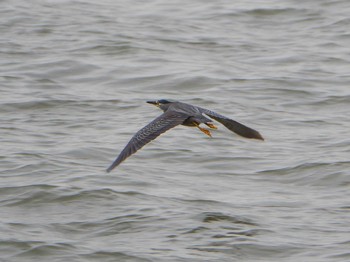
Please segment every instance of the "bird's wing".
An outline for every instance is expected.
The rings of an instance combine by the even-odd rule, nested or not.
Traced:
[[[227,128],[237,134],[243,137],[255,139],[265,140],[264,139],[259,132],[240,123],[210,110],[203,108],[199,108],[201,112],[213,119],[221,123]]]
[[[122,151],[118,157],[107,170],[108,173],[117,166],[123,161],[138,150],[148,143],[156,138],[163,133],[172,128],[183,123],[186,118],[188,118],[188,115],[181,113],[170,111],[171,112],[166,112],[161,115],[155,119],[150,123],[137,132]]]

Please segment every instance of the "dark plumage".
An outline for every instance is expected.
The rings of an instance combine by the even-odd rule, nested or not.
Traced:
[[[166,131],[178,125],[193,126],[199,128],[204,133],[209,136],[212,136],[209,130],[199,126],[200,124],[204,124],[213,129],[217,129],[212,123],[211,118],[219,122],[232,131],[241,136],[248,138],[264,140],[258,131],[255,130],[224,116],[207,109],[180,102],[162,99],[157,101],[148,101],[146,102],[160,107],[165,112],[136,133],[122,151],[118,157],[106,171],[109,172],[131,155],[148,143],[153,140]]]

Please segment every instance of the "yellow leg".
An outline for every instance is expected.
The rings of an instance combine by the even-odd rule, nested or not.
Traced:
[[[215,124],[209,123],[205,123],[207,126],[213,129],[217,129],[217,126],[213,125]]]
[[[210,137],[212,137],[212,136],[209,130],[201,127],[199,126],[197,126],[202,132]]]
[[[209,136],[209,137],[213,137],[212,136],[209,130],[201,127],[200,128],[199,124],[195,123],[195,126],[201,131],[205,134]]]

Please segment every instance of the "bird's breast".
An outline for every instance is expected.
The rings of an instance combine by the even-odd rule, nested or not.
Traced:
[[[190,117],[186,119],[182,124],[182,125],[187,126],[196,126],[200,123],[196,121],[192,118],[194,117]]]

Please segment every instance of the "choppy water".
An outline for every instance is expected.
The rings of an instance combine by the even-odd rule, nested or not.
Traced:
[[[238,1],[130,1],[112,0],[90,1],[43,1],[5,0],[0,2],[0,114],[1,118],[0,155],[1,170],[0,191],[0,261],[244,261],[350,261],[350,256],[350,73],[350,6],[348,0],[294,1],[290,0]],[[179,127],[167,133],[130,158],[110,174],[104,172],[133,134],[162,112],[147,104],[144,100],[160,98],[176,99],[214,110],[259,130],[267,138],[265,142],[246,140],[234,135],[221,126],[211,140],[195,129]]]

